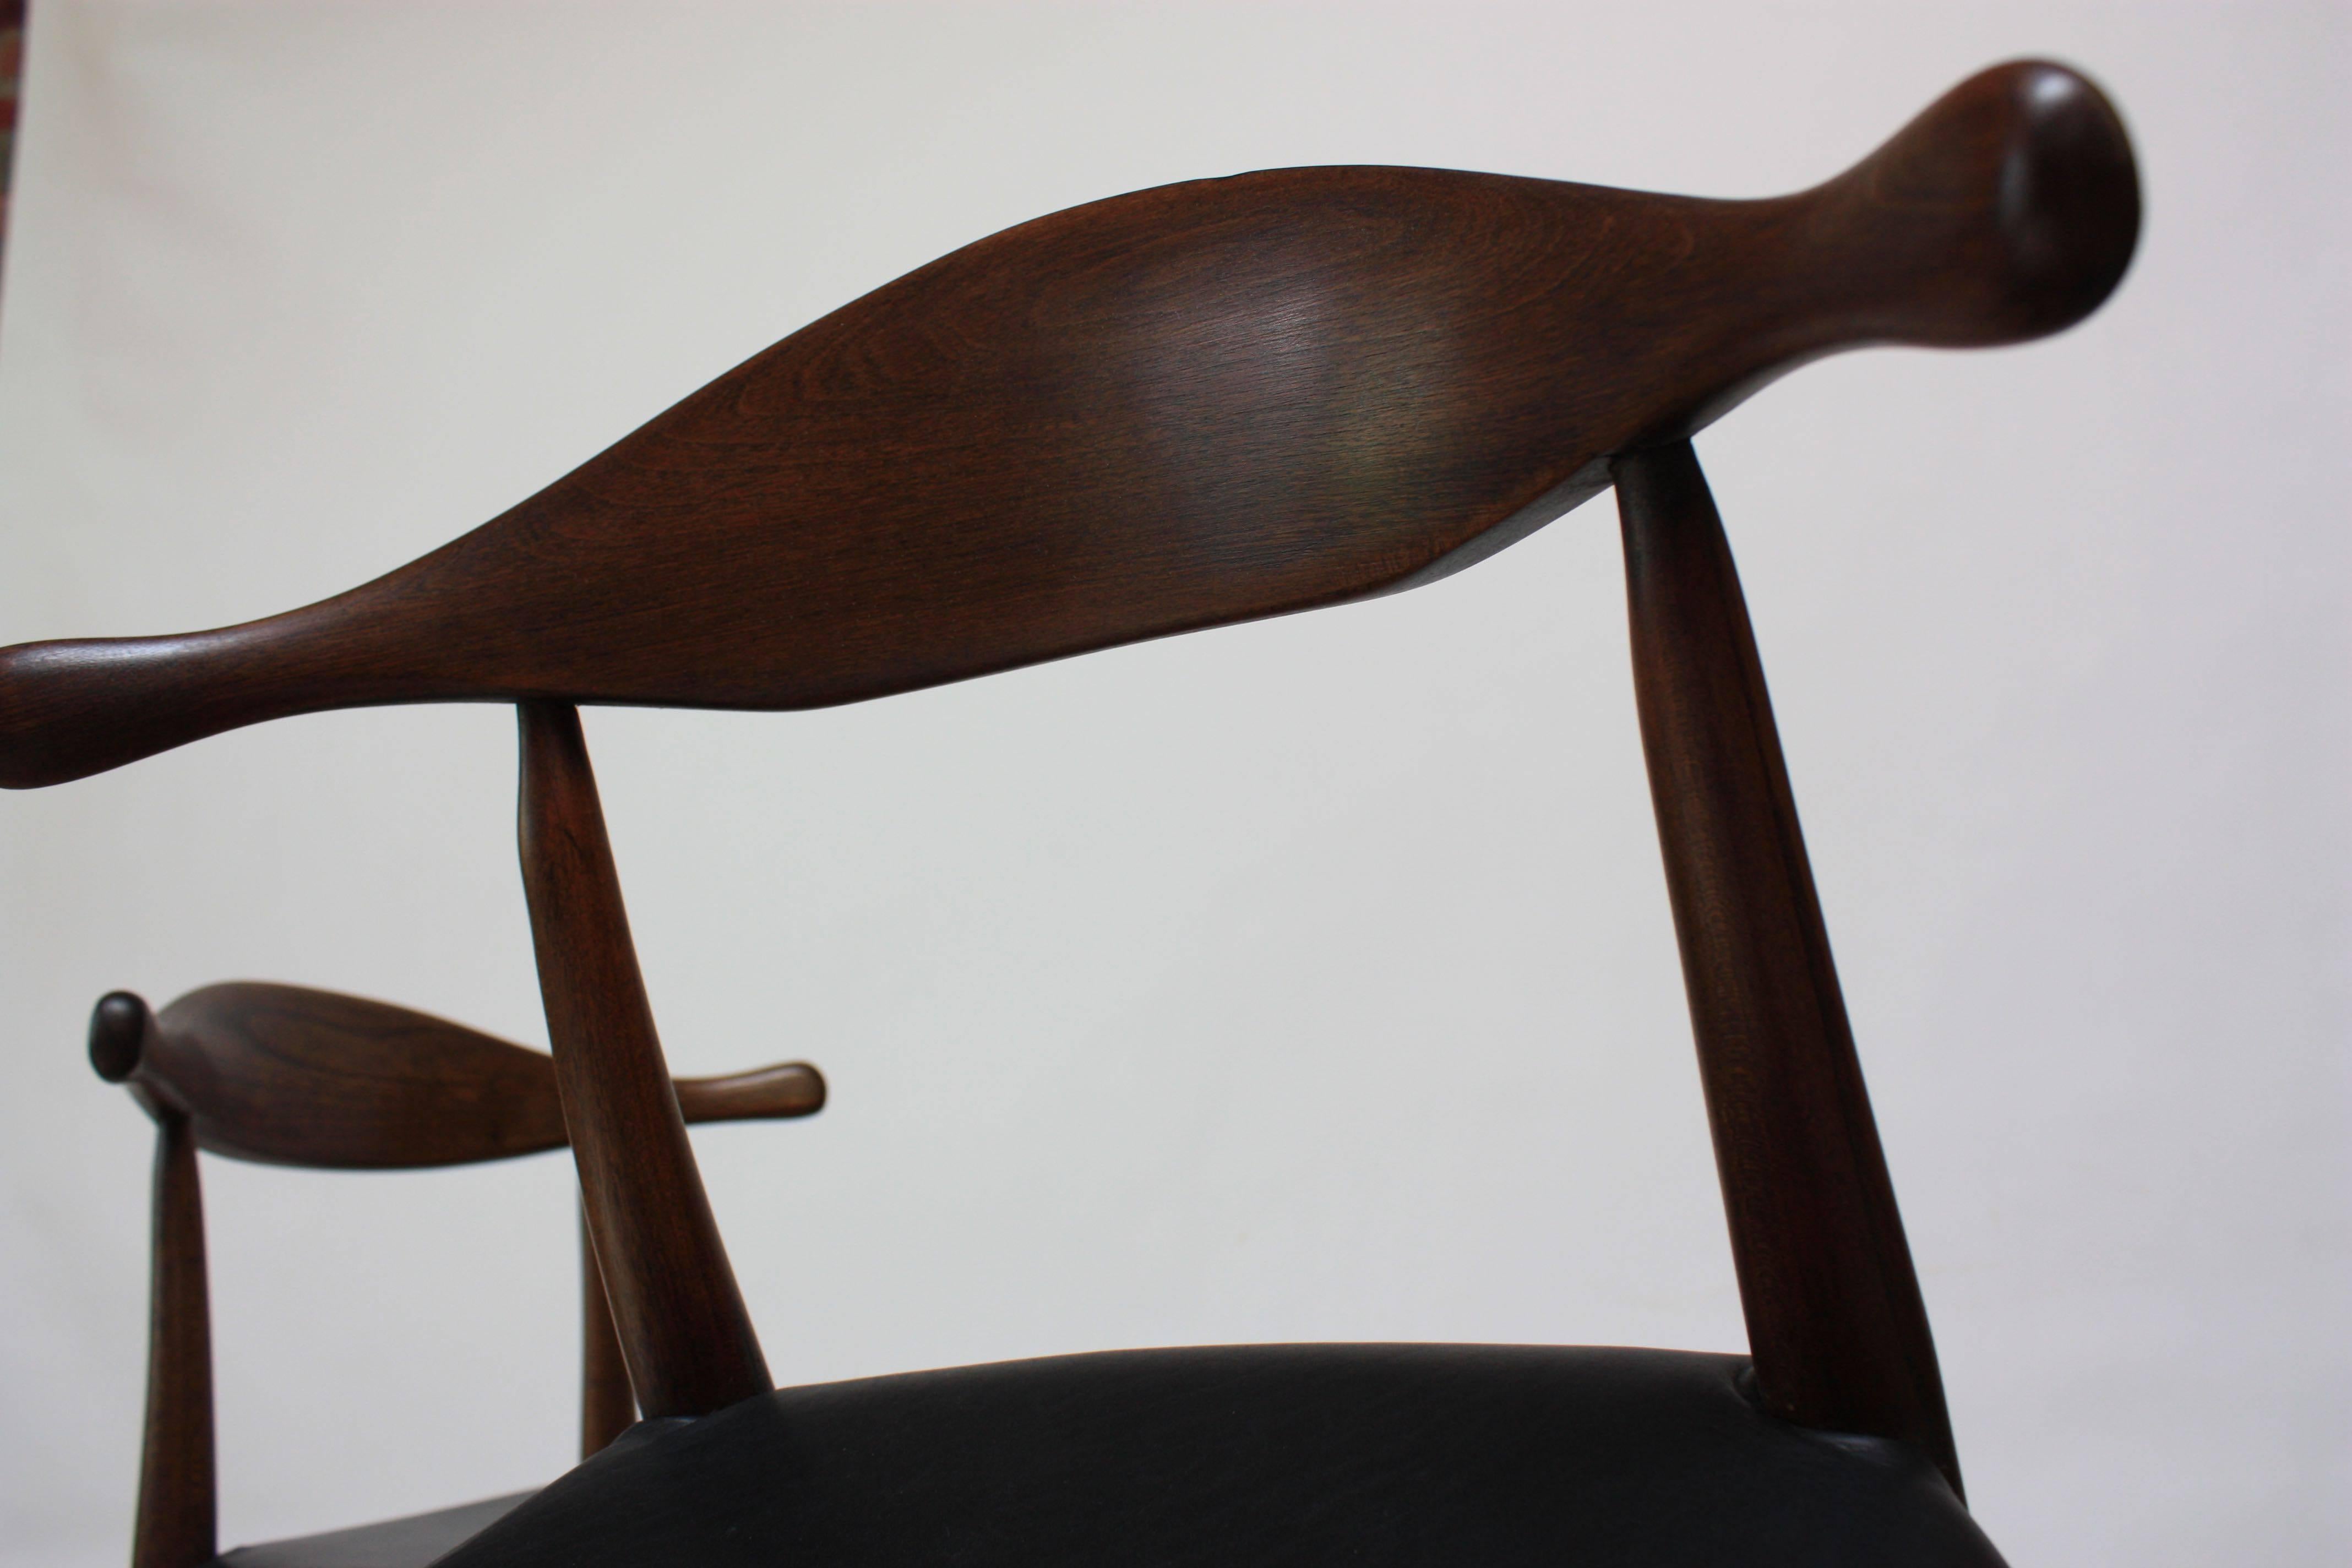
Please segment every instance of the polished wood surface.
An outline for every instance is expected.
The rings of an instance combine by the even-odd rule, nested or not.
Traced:
[[[790,1119],[813,1114],[823,1108],[828,1089],[819,1070],[806,1062],[789,1062],[715,1077],[674,1079],[673,1083],[683,1119],[691,1125],[730,1121]]]
[[[153,1110],[158,1133],[153,1187],[150,1337],[144,1437],[134,1529],[132,1568],[195,1568],[215,1555],[215,1464],[207,1273],[196,1144],[186,1117],[166,1109]]]
[[[701,1182],[646,995],[577,710],[565,703],[529,702],[518,706],[521,756],[519,846],[559,1090],[577,1163],[588,1226],[638,1405],[646,1416],[700,1416],[773,1386]]]
[[[250,1161],[317,1168],[394,1169],[476,1163],[543,1152],[568,1142],[550,1056],[431,1016],[369,999],[291,985],[237,981],[191,991],[152,1016],[145,1001],[126,991],[103,998],[93,1014],[89,1050],[99,1073],[190,1118],[196,1146],[209,1152]],[[813,1114],[825,1103],[825,1080],[810,1063],[792,1062],[676,1084],[679,1105],[688,1122],[785,1119]]]
[[[215,1471],[207,1285],[197,1150],[261,1163],[336,1169],[411,1168],[505,1159],[566,1144],[552,1058],[445,1020],[363,998],[281,984],[247,982],[205,986],[155,1013],[135,993],[109,993],[92,1010],[89,1055],[100,1077],[126,1087],[158,1124],[148,1406],[133,1552],[134,1568],[188,1568],[214,1558]],[[598,1452],[635,1419],[635,1403],[597,1267],[583,1229],[583,1457]],[[822,1109],[827,1089],[820,1073],[806,1063],[784,1063],[723,1077],[678,1080],[681,1111],[689,1121],[798,1118]],[[397,1538],[428,1540],[452,1515],[436,1515]]]
[[[580,1226],[583,1317],[581,1454],[583,1460],[604,1448],[636,1419],[635,1401],[583,1211]]]
[[[1756,1377],[1767,1406],[1801,1426],[1901,1438],[1930,1456],[1958,1491],[1959,1471],[1929,1327],[1846,1016],[1748,612],[1722,525],[1690,444],[1676,442],[1620,457],[1613,470],[1622,524],[1637,707]]]
[[[425,700],[514,701],[522,738],[518,839],[553,1059],[430,1018],[286,987],[215,987],[153,1016],[127,993],[100,1004],[91,1058],[155,1113],[186,1188],[159,1186],[159,1214],[194,1214],[194,1150],[309,1163],[430,1164],[572,1144],[587,1237],[582,1473],[611,1479],[655,1423],[606,1447],[634,1403],[649,1417],[707,1416],[677,1447],[696,1478],[604,1524],[595,1487],[559,1485],[484,1533],[577,1561],[673,1561],[679,1540],[790,1557],[805,1544],[801,1511],[837,1506],[754,1440],[704,1439],[804,1406],[858,1426],[856,1396],[775,1396],[686,1137],[686,1122],[819,1104],[823,1081],[800,1063],[719,1081],[672,1083],[640,974],[580,723],[581,702],[782,710],[856,700],[1126,642],[1414,586],[1496,552],[1614,482],[1623,523],[1638,707],[1753,1357],[1759,1414],[1723,1367],[1705,1374],[1792,1453],[1940,1472],[1904,1509],[1955,1526],[1959,1477],[1933,1346],[1844,1013],[1737,574],[1687,438],[1779,373],[1861,343],[1989,344],[2053,332],[2095,308],[2119,280],[2137,242],[2140,201],[2128,139],[2099,91],[2063,67],[2021,61],[1972,77],[1845,174],[1785,198],[1717,202],[1483,174],[1390,167],[1282,170],[1140,192],[1021,224],[900,279],[761,353],[504,515],[371,584],[268,621],[180,637],[31,644],[0,651],[0,785],[56,784],[239,725],[320,709]],[[1084,1515],[1127,1551],[1146,1502],[1109,1509],[1046,1438],[991,1449],[1034,1403],[963,1432],[953,1399],[916,1435],[953,1440],[923,1476],[966,1488],[984,1457],[1040,1482],[1047,1513],[1013,1520],[1001,1488],[940,1515],[1054,1531]],[[1282,1438],[1201,1500],[1217,1539],[1258,1543],[1326,1487]],[[1412,1442],[1429,1402],[1390,1404],[1370,1363],[1301,1357],[1321,1405],[1276,1396],[1273,1430],[1371,1399],[1338,1448]],[[638,1552],[627,1532],[683,1499],[696,1517]],[[1658,1456],[1724,1435],[1711,1415],[1685,1432],[1661,1416]],[[158,1223],[159,1304],[167,1248],[201,1267],[201,1245]],[[1364,1495],[1402,1496],[1446,1471],[1439,1457]],[[1923,1561],[1990,1561],[1965,1530]],[[196,1407],[173,1373],[159,1421]],[[1513,1419],[1561,1419],[1510,1387]],[[1759,1490],[1767,1528],[1790,1493],[1778,1479]],[[1622,1448],[1622,1422],[1597,1433],[1596,1463]],[[1342,1521],[1393,1545],[1378,1510]],[[808,1458],[798,1417],[770,1436]],[[718,1515],[769,1510],[751,1537]],[[1189,1436],[1149,1465],[1192,1466]],[[1202,1409],[1230,1412],[1234,1385],[1216,1382]],[[192,1517],[158,1502],[158,1539]],[[1666,1529],[1714,1523],[1677,1502]],[[1505,1432],[1483,1404],[1463,1430]],[[1506,1457],[1472,1479],[1525,1478]],[[159,1331],[158,1367],[187,1363]],[[862,1526],[930,1523],[884,1510]]]
[[[1056,213],[978,241],[845,307],[751,359],[495,521],[362,589],[269,620],[189,636],[33,644],[0,651],[0,785],[52,784],[239,725],[319,709],[424,700],[532,699],[783,710],[856,700],[1103,647],[1412,586],[1495,552],[1604,488],[1611,454],[1703,425],[1783,369],[1834,350],[1874,342],[1997,344],[2056,331],[2095,308],[2123,273],[2137,232],[2137,177],[2122,124],[2096,89],[2063,67],[2020,61],[1968,80],[1847,174],[1790,197],[1716,202],[1497,175],[1407,168],[1294,168],[1161,187]]]

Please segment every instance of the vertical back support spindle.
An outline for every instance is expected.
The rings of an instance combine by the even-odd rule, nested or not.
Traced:
[[[701,1182],[645,992],[577,711],[568,703],[533,700],[518,704],[520,736],[520,851],[561,1102],[578,1167],[588,1226],[636,1401],[647,1417],[702,1415],[772,1389],[772,1384]]]
[[[1837,981],[1748,614],[1718,514],[1688,442],[1623,454],[1612,463],[1623,532],[1637,707],[1758,1387],[1769,1408],[1802,1426],[1901,1438],[1927,1453],[1958,1491],[1959,1472],[1930,1332]]]
[[[582,1440],[581,1456],[583,1460],[601,1451],[635,1421],[635,1400],[583,1210],[580,1228],[583,1313]]]
[[[215,1437],[205,1249],[195,1137],[184,1114],[144,1100],[158,1131],[153,1190],[150,1343],[145,1433],[133,1541],[132,1568],[200,1568],[216,1556]]]

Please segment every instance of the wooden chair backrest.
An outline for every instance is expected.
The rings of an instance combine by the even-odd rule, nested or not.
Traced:
[[[133,993],[110,993],[92,1011],[89,1055],[100,1078],[126,1086],[157,1124],[149,1387],[133,1568],[194,1568],[215,1555],[215,1471],[207,1270],[196,1151],[243,1160],[319,1169],[409,1169],[498,1161],[567,1144],[552,1058],[439,1018],[362,998],[282,984],[230,982],[186,994],[156,1015]],[[799,1118],[823,1109],[827,1086],[814,1067],[795,1061],[723,1077],[677,1080],[680,1111],[689,1122]],[[593,1250],[583,1227],[582,1455],[599,1450],[634,1418],[635,1404]]]
[[[853,701],[1104,647],[1410,587],[1493,552],[1605,488],[1611,455],[1688,434],[1791,364],[1859,343],[1991,344],[2052,332],[2095,307],[2123,273],[2137,227],[2131,154],[2118,119],[2095,88],[2063,68],[2026,62],[1965,82],[1845,175],[1777,200],[1708,201],[1488,174],[1406,168],[1297,168],[1161,187],[1053,214],[979,241],[855,301],[754,357],[509,511],[419,561],[334,599],[265,621],[190,636],[27,645],[0,652],[0,784],[21,788],[68,780],[232,727],[308,710],[372,704],[475,699],[784,710]]]
[[[155,1016],[132,993],[110,993],[93,1011],[89,1054],[101,1078],[128,1085],[151,1109],[186,1117],[197,1149],[245,1161],[325,1169],[405,1169],[488,1162],[555,1149],[568,1144],[551,1057],[446,1020],[364,998],[284,984],[245,982],[210,985],[182,996]],[[681,1113],[688,1123],[803,1117],[823,1108],[826,1090],[822,1075],[810,1064],[792,1061],[730,1076],[675,1080]]]
[[[2065,68],[2027,60],[1980,72],[1840,177],[1774,200],[1711,201],[1475,174],[1395,168],[1290,169],[1149,190],[1040,218],[967,247],[843,308],[753,358],[521,504],[421,560],[334,599],[260,622],[188,636],[33,644],[0,650],[0,784],[29,788],[75,778],[236,726],[326,708],[436,700],[514,701],[521,728],[520,849],[563,1114],[635,1392],[647,1415],[700,1415],[772,1386],[701,1184],[646,997],[575,705],[594,702],[778,710],[857,700],[1120,643],[1403,589],[1476,562],[1614,483],[1625,528],[1637,694],[1760,1394],[1790,1420],[1916,1442],[1959,1484],[1935,1356],[1839,994],[1735,572],[1688,437],[1802,361],[1861,344],[1985,345],[2055,332],[2097,307],[2122,277],[2137,240],[2137,174],[2123,123],[2095,87]]]

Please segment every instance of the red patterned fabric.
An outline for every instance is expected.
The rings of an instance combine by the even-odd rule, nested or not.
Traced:
[[[5,244],[7,220],[7,199],[19,100],[26,0],[0,0],[0,246]]]

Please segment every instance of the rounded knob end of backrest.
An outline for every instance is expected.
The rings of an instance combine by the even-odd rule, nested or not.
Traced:
[[[1990,68],[1953,89],[1863,163],[1826,187],[1837,226],[1875,253],[1894,288],[1891,335],[1907,341],[1959,346],[2016,342],[2054,332],[2084,318],[2105,300],[2122,278],[2136,247],[2142,211],[2132,144],[2119,115],[2098,87],[2069,67],[2027,59]]]
[[[142,997],[126,991],[116,991],[102,997],[92,1011],[89,1037],[89,1056],[97,1075],[110,1083],[127,1081],[140,1065],[152,1014]]]
[[[2129,138],[2118,113],[2101,90],[2081,74],[2058,65],[2032,61],[2013,69],[2006,84],[2019,127],[2004,163],[1995,226],[2005,243],[2009,291],[2027,331],[2053,331],[2082,319],[2105,301],[2121,279],[2136,248],[2142,214],[2137,164]]]

